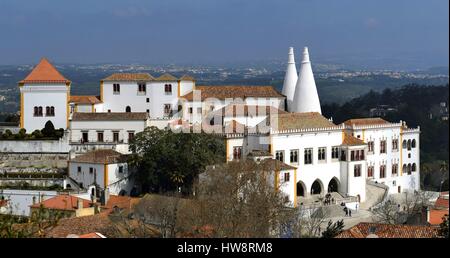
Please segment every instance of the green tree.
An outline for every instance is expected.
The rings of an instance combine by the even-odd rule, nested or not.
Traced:
[[[443,219],[443,222],[440,224],[439,231],[438,231],[440,236],[447,238],[449,238],[449,216],[447,215],[445,215]]]
[[[41,131],[44,136],[47,137],[54,137],[55,135],[55,129],[53,124],[50,120],[48,121],[47,121],[44,127]]]
[[[182,186],[183,193],[191,191],[192,185],[198,174],[205,170],[206,166],[217,163],[221,163],[225,161],[225,148],[223,139],[211,134],[199,133],[177,133],[167,130],[161,130],[155,127],[148,127],[143,132],[136,134],[135,138],[130,144],[130,151],[132,152],[131,163],[139,171],[136,175],[137,179],[142,183],[143,190],[147,192],[162,192],[173,191]]]

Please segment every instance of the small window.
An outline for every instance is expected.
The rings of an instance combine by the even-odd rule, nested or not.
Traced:
[[[134,132],[128,132],[128,142],[132,141],[134,138]]]
[[[113,132],[113,141],[115,142],[119,142],[119,132]]]
[[[394,150],[398,150],[398,139],[393,139],[392,142],[392,149]]]
[[[43,116],[43,110],[42,106],[39,106],[38,109],[38,116]]]
[[[416,141],[414,138],[411,143],[411,147],[414,148],[416,148]]]
[[[361,175],[361,165],[359,164],[357,165],[355,165],[354,168],[354,177],[360,177]]]
[[[304,163],[307,164],[312,164],[312,158],[313,152],[312,148],[309,148],[304,150]]]
[[[193,113],[193,109],[194,108],[190,107],[189,106],[188,111],[191,115]]]
[[[121,173],[123,173],[123,166],[119,166],[118,168],[118,172]]]
[[[125,110],[125,112],[129,112],[127,113],[131,112],[131,107],[129,106],[127,106]]]
[[[97,132],[97,141],[99,142],[103,142],[104,141],[104,137],[102,136],[104,136],[103,132]]]
[[[141,83],[139,84],[138,85],[138,93],[145,93],[146,91],[146,85],[145,83]]]
[[[285,173],[284,174],[284,182],[289,182],[290,180],[290,174],[291,173],[287,172]]]
[[[326,159],[326,148],[324,147],[322,147],[318,149],[318,160],[321,161],[325,161]]]
[[[385,178],[386,176],[386,165],[381,165],[380,168],[380,178]]]
[[[172,85],[170,84],[165,84],[165,94],[169,95],[172,94]]]
[[[408,140],[407,143],[407,149],[410,150],[411,150],[411,140]]]
[[[89,168],[89,173],[92,174],[94,173],[94,168],[92,167]]]
[[[367,171],[367,177],[371,178],[372,176],[373,178],[374,170],[374,166],[368,166]]]
[[[339,159],[339,147],[335,146],[333,147],[332,148],[332,159]]]
[[[275,159],[280,160],[278,161],[284,162],[284,151],[276,151],[275,155]]]
[[[108,113],[111,113],[111,109],[108,109]]]
[[[113,94],[120,94],[120,84],[113,84]]]
[[[290,163],[298,163],[298,151],[297,149],[295,150],[290,150]]]
[[[386,153],[386,140],[382,140],[381,142],[380,140],[380,153]]]
[[[237,146],[233,147],[233,160],[238,160],[242,158],[242,146]]]
[[[146,102],[149,103],[150,101],[150,99],[148,98],[146,98]]]
[[[149,115],[150,111],[149,109],[148,109],[146,109],[146,113],[148,113]]]
[[[373,151],[374,153],[374,141],[369,141],[368,144],[368,152],[372,153]]]
[[[89,142],[88,136],[88,132],[82,132],[82,142]]]
[[[164,104],[164,116],[170,116],[172,115],[172,111],[171,104]]]
[[[80,173],[81,173],[81,166],[78,166],[77,168],[77,172]]]

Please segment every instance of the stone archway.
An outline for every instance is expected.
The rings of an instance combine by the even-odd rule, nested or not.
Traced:
[[[335,177],[333,177],[330,181],[327,188],[329,193],[334,192],[339,192],[340,188],[340,184],[339,180]]]
[[[323,186],[322,182],[318,179],[316,179],[313,183],[311,187],[311,195],[322,194],[324,189]]]
[[[306,197],[306,189],[307,189],[305,185],[302,181],[298,181],[297,184],[297,196],[302,197]]]

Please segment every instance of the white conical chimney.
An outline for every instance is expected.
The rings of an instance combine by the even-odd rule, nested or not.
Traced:
[[[295,90],[294,98],[292,106],[292,112],[317,112],[321,113],[321,108],[316,86],[313,74],[309,57],[308,49],[306,46],[303,51],[303,57],[299,74]]]
[[[294,98],[295,91],[295,87],[298,79],[294,55],[294,51],[293,46],[289,48],[288,58],[288,62],[282,90],[282,94],[286,96],[287,104],[287,111],[291,111],[292,107],[292,103]]]

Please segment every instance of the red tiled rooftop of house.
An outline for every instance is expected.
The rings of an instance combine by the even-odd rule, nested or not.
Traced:
[[[344,138],[342,144],[342,145],[346,145],[350,146],[355,145],[365,145],[365,142],[360,139],[359,139],[348,133],[344,133]]]
[[[77,96],[71,95],[69,101],[69,103],[84,104],[94,104],[101,103],[100,99],[96,96],[87,96],[89,95],[81,96]]]
[[[53,197],[42,202],[29,206],[32,208],[39,208],[42,203],[43,207],[47,209],[58,210],[73,211],[77,209],[78,205],[78,200],[82,200],[83,202],[83,208],[87,208],[90,207],[91,202],[87,200],[79,198],[75,196],[69,195],[58,195],[54,197]]]
[[[394,225],[388,224],[366,223],[359,223],[351,228],[340,233],[336,238],[365,238],[369,237],[388,238],[434,238],[438,237],[438,228],[430,226],[406,225]]]
[[[35,66],[25,79],[19,82],[20,83],[24,84],[25,83],[31,84],[36,83],[70,83],[70,81],[63,76],[46,58],[42,58],[39,63],[39,64]]]

